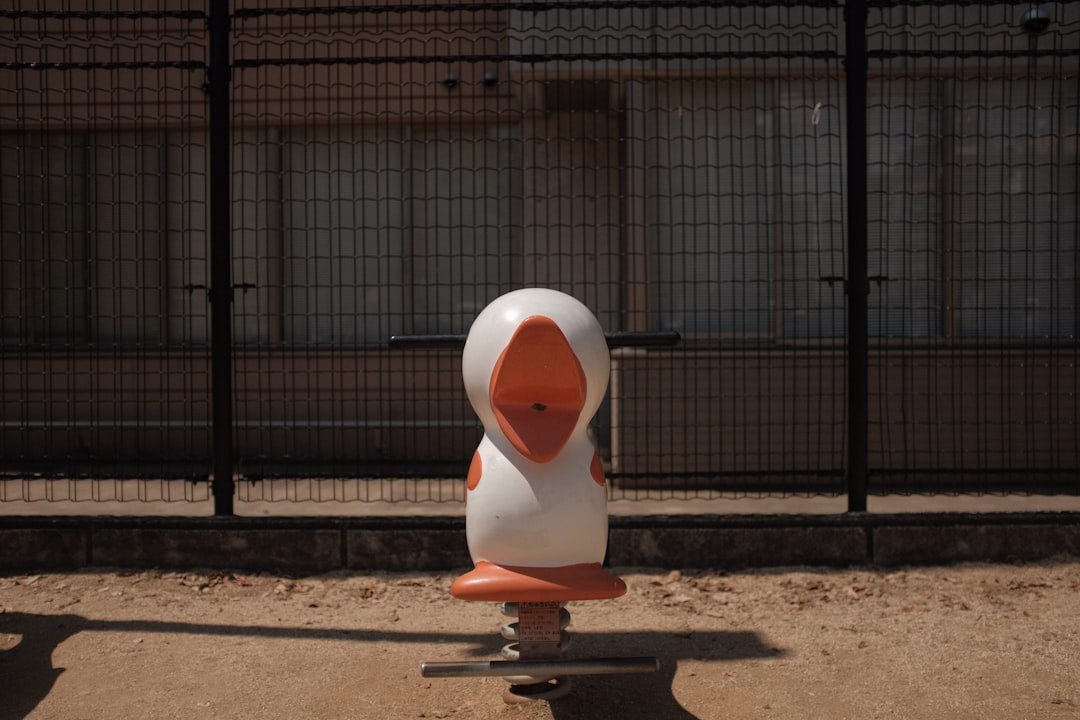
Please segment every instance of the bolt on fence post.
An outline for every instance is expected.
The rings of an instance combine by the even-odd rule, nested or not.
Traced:
[[[231,261],[230,92],[230,40],[229,3],[225,0],[212,0],[209,4],[209,54],[208,73],[209,123],[210,263],[212,412],[213,420],[213,491],[215,515],[232,515],[234,489],[233,468],[232,315]]]
[[[868,477],[868,381],[867,179],[866,100],[868,63],[867,58],[867,9],[865,0],[848,0],[845,5],[846,78],[847,92],[846,116],[847,124],[847,238],[847,335],[848,347],[847,476],[848,512],[863,512],[867,511]]]

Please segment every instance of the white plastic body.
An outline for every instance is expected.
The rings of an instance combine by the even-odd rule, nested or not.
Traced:
[[[573,297],[550,289],[531,288],[515,291],[497,298],[481,312],[472,325],[463,354],[462,369],[465,390],[486,431],[477,451],[482,467],[479,484],[467,493],[467,540],[473,562],[486,561],[505,566],[559,567],[573,564],[602,562],[606,552],[608,521],[606,488],[596,481],[590,471],[596,451],[587,433],[588,423],[597,410],[606,391],[610,369],[609,351],[601,326],[588,308]],[[490,401],[491,378],[499,358],[522,322],[532,316],[545,316],[556,323],[579,361],[587,384],[584,404],[572,432],[559,453],[548,462],[533,462],[519,453],[501,429]]]

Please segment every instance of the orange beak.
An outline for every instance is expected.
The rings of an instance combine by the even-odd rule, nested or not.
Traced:
[[[490,402],[500,427],[515,448],[527,459],[541,463],[549,461],[559,453],[573,432],[585,403],[587,383],[582,367],[563,333],[552,319],[542,316],[530,316],[522,322],[497,361],[493,371],[489,390]]]

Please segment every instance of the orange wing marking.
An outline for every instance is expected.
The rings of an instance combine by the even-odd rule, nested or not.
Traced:
[[[590,472],[593,479],[599,486],[603,487],[606,485],[606,481],[601,460],[598,453],[595,452],[590,467]]]
[[[467,489],[470,491],[475,490],[480,481],[482,473],[482,461],[478,449],[474,454],[469,469],[467,479]]]

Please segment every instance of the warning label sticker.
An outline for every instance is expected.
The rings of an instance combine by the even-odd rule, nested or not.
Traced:
[[[560,605],[556,602],[544,603],[520,603],[518,611],[518,633],[519,641],[523,643],[532,643],[543,642],[558,643],[561,637],[560,618]]]

